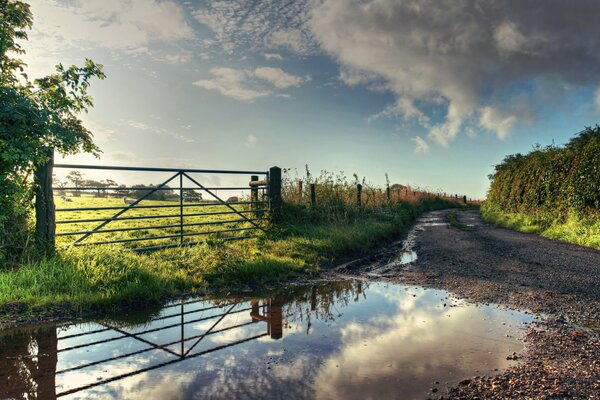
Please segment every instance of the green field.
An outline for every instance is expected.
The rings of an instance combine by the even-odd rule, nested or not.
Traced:
[[[159,301],[167,297],[200,292],[207,290],[218,291],[258,290],[266,285],[274,285],[301,275],[310,276],[340,257],[357,256],[404,232],[417,215],[425,211],[456,206],[456,204],[437,198],[432,195],[414,204],[402,202],[372,211],[354,211],[336,215],[322,210],[330,210],[325,202],[320,209],[301,204],[288,203],[284,206],[282,222],[253,239],[226,242],[213,238],[200,245],[174,248],[147,253],[133,252],[123,244],[73,247],[59,247],[55,256],[24,260],[20,266],[0,272],[0,315],[9,315],[17,309],[33,313],[56,308],[70,312],[94,309],[103,310],[126,305]],[[122,199],[103,199],[83,197],[64,204],[57,200],[57,208],[89,205],[122,204]],[[113,232],[111,238],[132,237],[130,232]],[[87,217],[100,218],[109,215],[88,212]],[[84,230],[92,225],[66,224]],[[199,207],[217,211],[224,206],[211,206]],[[69,218],[83,219],[80,216],[68,215]],[[67,244],[64,237],[59,244]]]
[[[83,240],[82,244],[107,241],[130,240],[123,245],[129,248],[138,248],[168,244],[178,244],[180,231],[179,200],[169,201],[143,200],[134,207],[126,211],[114,220],[99,228],[97,233],[92,234]],[[192,242],[203,241],[209,238],[218,239],[260,234],[262,230],[258,229],[240,215],[235,213],[227,206],[213,202],[184,202],[184,214],[192,216],[185,216],[183,222],[184,242]],[[68,246],[84,235],[83,233],[65,236],[60,235],[65,233],[90,231],[102,224],[104,219],[111,218],[121,210],[113,209],[74,211],[59,211],[64,209],[122,207],[127,206],[122,198],[96,197],[89,195],[83,195],[79,197],[55,197],[57,228],[57,245]],[[264,226],[266,222],[256,220],[263,216],[263,205],[255,204],[232,204],[231,207],[260,226]],[[169,238],[148,240],[146,239],[157,236],[173,236]],[[207,233],[216,231],[231,231],[212,234]],[[133,229],[125,231],[119,229]]]

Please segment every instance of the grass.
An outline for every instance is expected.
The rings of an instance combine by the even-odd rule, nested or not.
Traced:
[[[167,201],[144,200],[139,204],[145,207],[159,207],[157,208],[132,208],[120,216],[118,220],[112,221],[100,229],[100,233],[93,234],[83,242],[95,242],[121,240],[138,239],[127,243],[127,247],[136,248],[151,246],[161,244],[169,244],[178,243],[178,238],[155,240],[143,239],[154,236],[170,236],[179,234],[179,200]],[[184,213],[193,216],[186,216],[184,220],[184,229],[186,233],[198,233],[211,231],[252,228],[249,222],[239,222],[244,219],[238,214],[224,214],[232,211],[229,207],[211,202],[204,202],[196,206],[189,206],[195,203],[184,203]],[[57,221],[61,221],[57,226],[57,242],[58,246],[69,244],[82,235],[59,236],[64,233],[89,231],[99,225],[101,221],[83,222],[73,222],[109,218],[115,215],[120,210],[88,210],[84,211],[57,211]],[[79,197],[55,197],[55,204],[57,209],[112,207],[124,207],[123,198],[112,198],[94,197],[90,195],[83,195]],[[249,219],[256,219],[261,216],[259,210],[251,209],[249,205],[231,205]],[[252,229],[220,233],[218,237],[223,238],[252,233]],[[201,240],[204,235],[185,237],[188,242]],[[200,223],[213,223],[221,221],[225,225],[192,225]],[[137,230],[125,231],[112,231],[113,229],[132,228]],[[154,226],[174,226],[169,228],[150,228]],[[149,217],[144,219],[127,219],[127,218]]]
[[[536,234],[547,238],[566,242],[593,248],[600,250],[600,217],[596,216],[581,217],[571,214],[563,221],[554,219],[549,216],[533,216],[521,213],[507,212],[502,211],[499,207],[485,201],[481,208],[483,218],[487,221],[506,228],[515,230],[526,233]]]
[[[452,226],[458,229],[465,231],[470,231],[474,230],[470,227],[466,225],[459,222],[456,217],[456,211],[451,211],[453,212],[448,213],[447,218],[448,223]]]
[[[57,307],[72,311],[107,310],[140,303],[156,303],[167,297],[211,291],[252,290],[284,282],[300,275],[314,275],[324,266],[338,258],[359,255],[404,232],[422,211],[451,207],[457,204],[423,192],[418,198],[413,191],[411,201],[379,202],[372,201],[359,210],[355,205],[355,197],[348,195],[349,203],[326,201],[324,192],[318,207],[314,208],[301,201],[287,201],[283,213],[282,222],[257,237],[249,240],[224,242],[222,237],[212,236],[201,245],[168,249],[149,253],[135,253],[129,244],[60,248],[54,256],[26,260],[18,267],[0,270],[0,307],[6,315],[13,309],[43,310]],[[57,208],[66,208],[123,205],[122,199],[80,197],[68,202],[57,198]],[[86,211],[85,213],[63,212],[59,218],[64,220],[102,218],[108,217],[113,211]],[[144,229],[130,232],[109,232],[101,234],[93,241],[139,237],[149,234]],[[169,217],[158,222],[143,220],[130,220],[126,222],[112,222],[102,229],[118,227],[122,224],[166,225],[178,223],[178,218]],[[89,230],[94,223],[58,224],[58,232]],[[220,212],[224,206],[210,204],[202,207],[189,207],[185,213],[206,212]],[[162,228],[149,232],[155,235],[177,233],[179,228]],[[232,215],[204,216],[204,221],[240,217]],[[150,212],[163,213],[165,209],[143,209],[146,216]],[[74,239],[62,236],[58,242],[62,245]],[[208,228],[199,226],[186,228],[197,232]],[[144,200],[145,204],[169,204]],[[237,221],[231,226],[241,226]],[[127,215],[135,216],[136,210]]]

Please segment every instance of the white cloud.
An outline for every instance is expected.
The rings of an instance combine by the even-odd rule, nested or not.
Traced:
[[[268,46],[274,48],[286,48],[296,53],[301,54],[310,52],[310,43],[306,38],[301,30],[297,29],[283,29],[272,32],[267,39]]]
[[[399,97],[396,102],[388,106],[380,112],[369,117],[367,122],[371,122],[381,118],[401,117],[407,120],[411,119],[415,119],[422,125],[428,127],[430,126],[430,120],[424,113],[415,106],[413,100],[407,97]]]
[[[209,90],[217,91],[223,95],[240,101],[251,102],[258,98],[268,96],[271,92],[260,89],[252,89],[246,86],[246,82],[250,75],[247,71],[221,67],[211,68],[212,79],[200,80],[193,83],[196,86]]]
[[[256,78],[265,81],[278,89],[282,89],[299,86],[304,83],[310,80],[309,76],[303,77],[297,76],[287,73],[280,68],[264,67],[258,67],[254,71],[237,69],[222,67],[215,67],[210,70],[213,78],[194,81],[193,85],[209,90],[216,91],[225,96],[230,97],[236,100],[246,102],[252,102],[257,99],[273,95],[287,98],[292,97],[288,94],[275,93],[256,82]]]
[[[193,38],[194,34],[186,19],[182,8],[176,3],[172,1],[138,0],[123,1],[119,0],[76,0],[65,4],[55,0],[33,0],[31,4],[35,19],[34,27],[37,34],[52,37],[57,45],[70,44],[78,47],[91,44],[114,49],[129,50],[133,51],[143,49],[150,44],[156,42],[167,42]]]
[[[301,85],[301,84],[310,80],[310,77],[304,77],[292,75],[287,73],[280,68],[266,67],[259,67],[254,70],[254,75],[259,78],[263,79],[272,84],[276,87],[280,89],[291,87],[297,87]]]
[[[79,63],[81,55],[75,56],[77,50],[87,53],[96,48],[103,48],[115,53],[125,53],[130,56],[145,54],[157,60],[172,63],[188,62],[192,54],[181,48],[181,44],[188,44],[195,36],[194,32],[187,22],[186,17],[181,7],[173,1],[135,0],[124,1],[116,0],[74,0],[67,2],[56,0],[30,0],[31,8],[34,18],[33,28],[29,35],[29,40],[22,45],[27,52],[22,58],[28,65],[28,72],[33,78],[47,75],[53,71],[56,64],[59,60],[65,63]]]
[[[316,52],[318,47],[311,37],[311,31],[306,23],[310,17],[310,5],[313,0],[298,0],[283,4],[277,1],[269,0],[254,2],[249,2],[245,0],[208,0],[206,5],[196,10],[192,13],[195,19],[206,26],[212,31],[214,38],[212,45],[217,46],[226,52],[230,53],[237,49],[250,50],[259,50],[279,48],[288,50],[301,54],[310,54]]]
[[[133,120],[128,120],[123,123],[129,127],[138,130],[152,133],[164,136],[170,136],[174,138],[183,142],[188,143],[194,142],[194,139],[184,135],[178,134],[177,132],[150,125],[144,122]]]
[[[572,90],[598,84],[600,73],[600,33],[592,16],[600,7],[581,2],[566,7],[560,2],[545,3],[543,8],[536,2],[509,1],[495,2],[491,0],[443,3],[433,0],[323,0],[314,7],[309,23],[312,36],[340,65],[340,79],[349,84],[369,84],[378,78],[386,83],[382,86],[396,95],[398,100],[373,118],[388,117],[416,118],[428,132],[428,137],[443,146],[447,146],[462,132],[471,128],[492,130],[499,138],[506,138],[521,121],[533,121],[538,110],[545,105],[543,93],[548,80],[558,87],[568,87]],[[529,97],[527,112],[520,112],[516,106],[506,104],[516,92]],[[434,124],[430,119],[440,107],[446,114]],[[519,87],[524,82],[532,84]]]
[[[284,60],[284,57],[279,54],[275,53],[264,53],[263,56],[264,56],[266,60],[276,60],[280,61]]]
[[[416,136],[411,140],[415,142],[415,147],[414,152],[417,154],[424,154],[429,152],[429,146],[427,142],[419,136]]]
[[[249,134],[246,139],[246,146],[252,148],[253,148],[256,146],[258,139],[254,134]]]
[[[137,156],[133,152],[125,151],[116,151],[106,155],[108,156],[109,158],[120,162],[129,162],[137,160]]]
[[[489,130],[495,132],[499,139],[506,139],[510,134],[513,127],[517,121],[517,117],[512,114],[506,114],[492,107],[488,106],[482,108],[479,120],[480,125],[484,128]]]

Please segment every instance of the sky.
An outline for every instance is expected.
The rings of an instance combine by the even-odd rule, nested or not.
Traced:
[[[322,170],[355,174],[373,184],[384,184],[386,172],[392,182],[477,198],[484,198],[494,166],[508,154],[531,151],[533,144],[562,144],[586,126],[594,126],[600,118],[600,2],[589,0],[505,0],[449,1],[423,0],[302,0],[285,2],[272,0],[185,1],[135,0],[31,0],[34,25],[25,46],[30,78],[48,75],[57,63],[82,65],[86,57],[104,65],[107,80],[91,82],[95,107],[82,117],[103,152],[99,160],[89,155],[70,156],[60,162],[111,165],[260,170],[278,165],[302,176],[306,163],[314,174]]]

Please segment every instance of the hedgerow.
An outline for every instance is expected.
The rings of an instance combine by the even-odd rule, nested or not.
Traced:
[[[516,154],[507,156],[500,164],[496,165],[494,174],[490,176],[491,183],[486,202],[490,206],[496,206],[505,212],[520,213],[551,221],[566,221],[571,214],[580,217],[596,217],[600,215],[600,126],[593,128],[587,128],[578,134],[562,147],[552,145],[545,147],[538,146],[528,154]]]

